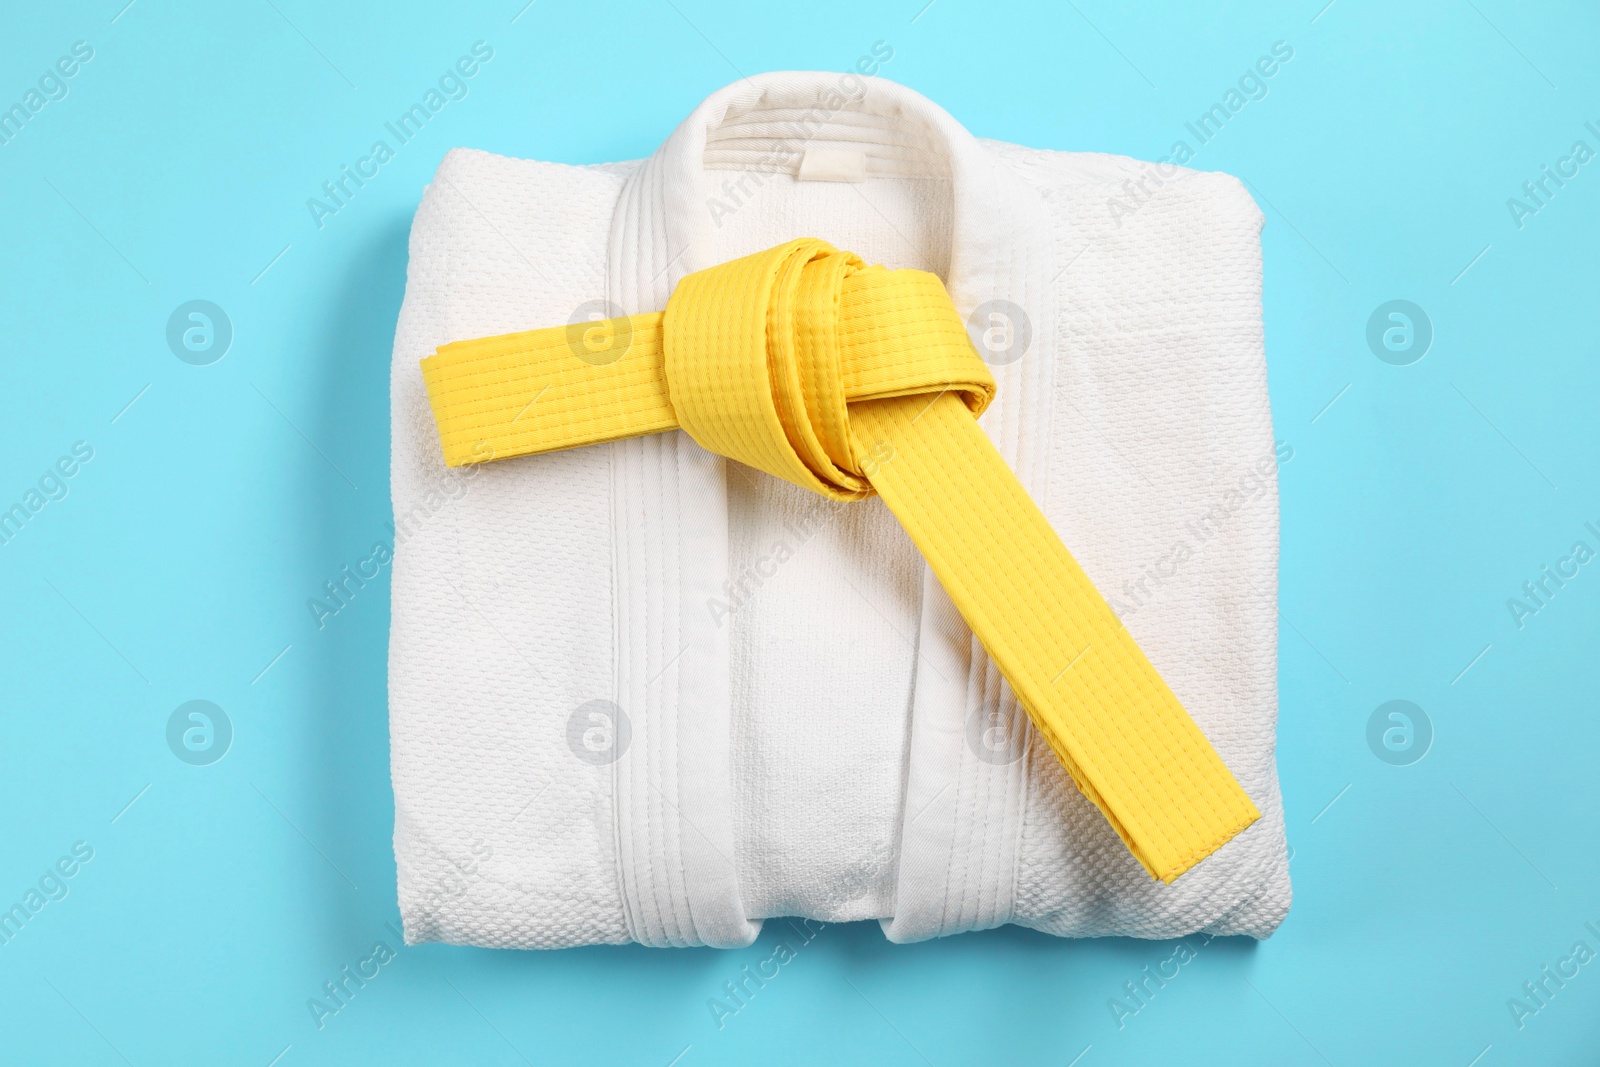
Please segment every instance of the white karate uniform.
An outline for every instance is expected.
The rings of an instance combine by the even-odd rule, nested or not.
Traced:
[[[1062,936],[1270,935],[1291,901],[1283,815],[1275,768],[1277,484],[1261,325],[1260,212],[1237,179],[1096,154],[1053,152],[976,139],[932,102],[888,80],[776,72],[713,93],[647,161],[578,167],[455,150],[445,158],[417,213],[392,371],[394,550],[390,696],[399,898],[407,940],[524,948],[610,943],[743,946],[775,915],[879,921],[894,942],[1015,923]],[[417,362],[447,342],[661,308],[681,276],[801,236],[817,236],[872,262],[938,272],[994,370],[1000,393],[981,422],[1071,550],[1262,812],[1262,819],[1170,886],[1153,882],[1067,776],[889,512],[876,499],[841,506],[707,452],[678,432],[447,471]]]

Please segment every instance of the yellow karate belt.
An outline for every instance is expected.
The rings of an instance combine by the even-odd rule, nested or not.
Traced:
[[[571,448],[681,428],[703,447],[838,501],[880,495],[912,539],[1067,771],[1152,876],[1168,884],[1259,818],[1257,808],[1103,599],[976,422],[997,388],[940,280],[930,273],[873,266],[818,239],[801,239],[684,277],[661,312],[446,344],[421,365],[448,466]]]

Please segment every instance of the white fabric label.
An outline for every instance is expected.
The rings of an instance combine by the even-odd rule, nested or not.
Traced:
[[[858,150],[814,147],[807,149],[802,158],[797,176],[799,181],[822,181],[860,183],[867,178],[866,154]]]

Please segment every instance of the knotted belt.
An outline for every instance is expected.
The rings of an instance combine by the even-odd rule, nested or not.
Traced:
[[[683,277],[662,312],[447,344],[421,364],[448,466],[564,449],[681,428],[702,446],[835,500],[855,500],[877,493],[897,517],[1066,770],[1152,876],[1169,883],[1260,817],[1254,804],[1097,591],[976,421],[997,388],[940,280],[931,273],[872,266],[819,240],[803,239]]]

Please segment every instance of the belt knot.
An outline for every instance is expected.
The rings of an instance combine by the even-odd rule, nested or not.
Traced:
[[[679,282],[667,304],[664,320],[665,371],[671,403],[682,428],[703,447],[828,497],[845,501],[871,495],[872,443],[851,430],[849,404],[898,396],[958,394],[975,417],[994,397],[996,383],[974,348],[940,278],[925,271],[867,266],[859,257],[815,238],[804,238],[688,275]]]

